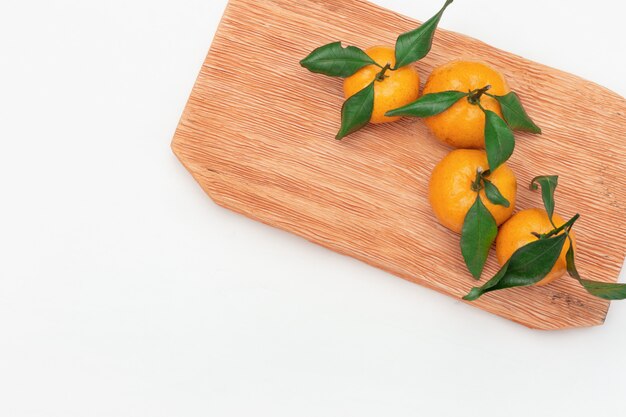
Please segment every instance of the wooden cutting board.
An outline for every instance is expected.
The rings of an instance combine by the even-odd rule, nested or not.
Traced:
[[[317,46],[339,40],[364,48],[378,44],[393,44],[398,34],[416,27],[419,22],[360,0],[230,0],[171,144],[176,155],[215,203],[363,261],[401,277],[460,299],[476,284],[464,266],[459,247],[459,236],[439,226],[431,212],[426,198],[430,170],[450,149],[435,140],[420,120],[408,119],[393,124],[370,126],[339,142],[333,138],[340,125],[340,107],[343,102],[341,80],[307,72],[298,62]],[[439,29],[430,55],[416,65],[423,82],[434,67],[458,57],[484,60],[505,74],[512,89],[519,93],[531,117],[543,128],[543,136],[517,134],[517,149],[509,163],[519,178],[518,209],[541,206],[541,196],[526,187],[535,175],[558,174],[557,211],[566,218],[578,212],[582,215],[575,228],[578,242],[577,261],[580,272],[591,280],[616,281],[625,255],[626,239],[623,223],[626,218],[626,140],[626,100],[615,93],[570,74],[538,64],[456,33]],[[472,305],[533,328],[553,329],[603,324],[610,303],[590,296],[573,280],[566,277],[548,286],[512,289],[487,294]],[[481,283],[498,270],[492,253]],[[441,5],[431,1],[420,17],[429,17]]]

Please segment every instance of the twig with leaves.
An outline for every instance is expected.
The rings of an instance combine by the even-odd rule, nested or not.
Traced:
[[[547,233],[534,235],[537,239],[517,249],[508,260],[494,276],[481,287],[475,287],[463,298],[472,302],[488,292],[514,287],[531,286],[542,280],[552,269],[560,256],[566,241],[570,243],[566,255],[567,270],[569,275],[575,279],[592,295],[609,300],[617,300],[626,299],[626,284],[602,282],[582,279],[575,266],[575,249],[570,233],[573,225],[580,217],[578,213],[561,226],[556,227],[553,220],[554,210],[554,193],[558,183],[558,176],[540,176],[533,179],[530,186],[533,191],[541,187],[543,203],[554,229]]]
[[[316,49],[300,62],[302,66],[312,72],[335,77],[347,78],[351,76],[364,67],[372,65],[377,66],[380,70],[371,82],[361,90],[347,99],[342,106],[341,115],[341,127],[335,139],[341,139],[365,126],[370,121],[374,107],[375,93],[375,83],[384,82],[386,73],[395,71],[420,60],[426,56],[431,49],[437,26],[445,10],[454,0],[447,0],[439,12],[414,30],[401,34],[395,44],[395,65],[391,69],[391,64],[381,65],[374,60],[358,47],[352,46],[342,47],[341,42],[334,42],[320,47]]]

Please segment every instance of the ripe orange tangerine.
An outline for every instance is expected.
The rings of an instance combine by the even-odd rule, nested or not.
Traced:
[[[484,172],[489,168],[486,154],[483,150],[459,149],[451,152],[442,159],[435,167],[431,175],[429,186],[429,200],[434,213],[441,224],[451,230],[460,233],[462,229],[466,214],[475,201],[477,192],[472,189],[472,184],[476,178],[477,171]],[[493,216],[498,226],[510,217],[515,207],[517,184],[516,178],[513,172],[506,164],[503,164],[487,177],[510,203],[508,208],[501,205],[495,205],[488,200],[483,189],[479,191],[482,202]]]
[[[550,222],[547,212],[543,209],[534,208],[521,211],[517,213],[501,226],[496,241],[496,254],[498,262],[503,266],[515,251],[521,247],[529,243],[538,239],[533,233],[544,234],[551,231],[555,228]],[[536,285],[540,286],[545,285],[555,280],[564,275],[567,270],[566,265],[566,254],[571,244],[567,238],[560,255],[551,271],[540,281]],[[554,213],[552,218],[557,228],[566,222],[558,214]],[[576,246],[574,232],[570,231],[570,235],[574,244],[574,249]]]
[[[397,69],[387,69],[384,75],[384,79],[375,82],[374,89],[374,105],[370,123],[385,123],[399,120],[400,116],[392,117],[385,116],[386,112],[413,102],[419,97],[420,78],[415,68],[411,64]],[[382,70],[377,65],[369,65],[362,68],[354,74],[344,80],[344,92],[346,100],[370,84]],[[395,68],[395,48],[386,46],[375,46],[365,50],[366,54],[382,67],[388,66]]]
[[[463,92],[469,92],[490,86],[488,93],[495,95],[506,95],[510,90],[503,75],[485,63],[481,62],[456,60],[448,63],[434,69],[428,79],[424,88],[423,94],[427,94],[453,90]],[[424,119],[425,123],[437,139],[451,146],[458,148],[474,148],[481,149],[485,147],[485,139],[484,135],[485,117],[484,113],[478,105],[470,103],[469,98],[463,98],[442,113]],[[494,112],[502,117],[500,106],[497,100],[483,93],[478,100],[483,108]]]

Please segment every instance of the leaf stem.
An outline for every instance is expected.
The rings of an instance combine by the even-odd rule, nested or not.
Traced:
[[[389,70],[391,69],[391,67],[390,63],[387,63],[382,69],[375,77],[376,81],[384,81],[384,80],[386,77],[385,73]]]
[[[484,186],[482,182],[483,176],[483,172],[479,169],[477,169],[476,174],[475,180],[473,181],[471,185],[471,189],[476,192],[479,192],[482,188],[483,190]]]
[[[532,234],[540,239],[545,239],[555,235],[558,234],[565,229],[568,229],[564,232],[568,235],[569,238],[569,230],[578,219],[580,216],[580,214],[576,214],[576,215],[572,217],[572,218],[562,225],[560,227],[556,228],[549,232],[544,234],[540,234],[533,232],[532,233]]]
[[[468,101],[472,104],[481,106],[480,105],[480,100],[481,96],[487,92],[491,87],[491,85],[486,85],[485,87],[478,89],[473,90],[469,92],[468,99]]]

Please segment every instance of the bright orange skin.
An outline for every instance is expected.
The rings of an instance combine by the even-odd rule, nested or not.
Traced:
[[[442,225],[457,233],[461,232],[466,214],[475,201],[476,197],[476,192],[472,190],[471,185],[475,180],[477,170],[486,171],[488,167],[486,154],[483,150],[459,149],[451,152],[436,165],[431,175],[429,187],[429,200],[434,213]],[[487,177],[510,203],[509,208],[499,205],[494,205],[486,197],[483,189],[479,192],[481,200],[499,225],[506,221],[511,215],[515,207],[517,183],[513,172],[505,163]]]
[[[531,232],[542,234],[547,233],[554,229],[550,222],[546,210],[534,208],[524,210],[517,213],[512,217],[500,228],[496,242],[496,253],[498,261],[502,266],[518,248],[538,239]],[[564,275],[566,271],[566,254],[570,246],[569,240],[566,240],[561,253],[552,270],[540,281],[536,285],[540,286],[545,285]],[[557,227],[566,222],[558,215],[555,212],[552,219]],[[576,248],[574,232],[569,233]]]
[[[425,123],[439,140],[451,146],[458,148],[469,148],[484,149],[484,135],[485,115],[478,105],[471,104],[464,98],[442,113],[424,119]],[[504,95],[510,91],[506,81],[501,74],[484,63],[469,61],[452,61],[433,70],[426,83],[423,94],[435,93],[450,90],[466,92],[492,85],[488,93],[495,95]],[[495,99],[483,94],[480,100],[482,107],[495,113],[502,117],[500,106]]]
[[[411,66],[405,66],[393,71],[389,70],[385,73],[387,77],[382,81],[376,81],[374,87],[374,107],[370,123],[384,123],[396,121],[401,117],[385,117],[386,112],[413,102],[419,97],[419,76],[415,68]],[[372,82],[381,69],[375,65],[370,65],[362,68],[344,81],[344,93],[346,99],[357,93]],[[388,62],[393,69],[395,62],[395,49],[387,46],[375,46],[364,51],[383,68]]]

